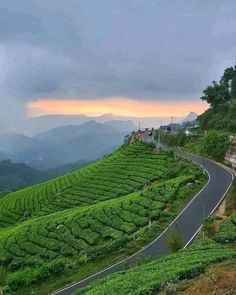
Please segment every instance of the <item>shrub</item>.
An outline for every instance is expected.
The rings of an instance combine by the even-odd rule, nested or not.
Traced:
[[[215,232],[214,221],[214,217],[215,216],[212,215],[208,216],[205,220],[203,224],[203,230],[204,232],[209,238],[213,236]]]
[[[211,131],[207,133],[206,134],[201,141],[200,152],[200,153],[217,161],[222,161],[224,158],[226,153],[229,146],[229,138],[228,134],[215,131]]]
[[[178,252],[182,247],[182,237],[179,231],[178,230],[174,230],[167,239],[167,244],[170,249],[173,253]]]
[[[42,265],[42,269],[43,268],[49,272],[50,274],[57,275],[63,273],[63,272],[65,269],[65,268],[67,261],[65,258],[61,257],[62,258],[57,258],[49,262]]]
[[[8,286],[9,286],[11,290],[16,291],[23,287],[24,287],[28,286],[42,278],[42,273],[40,269],[38,269],[26,268],[26,269],[12,273],[10,273],[7,277],[6,282]]]

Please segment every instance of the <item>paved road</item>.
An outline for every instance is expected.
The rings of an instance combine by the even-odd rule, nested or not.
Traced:
[[[204,167],[209,176],[209,181],[205,186],[187,205],[163,233],[147,246],[138,252],[124,260],[105,269],[85,279],[70,285],[58,291],[53,292],[52,294],[65,295],[72,294],[76,289],[87,285],[94,280],[116,271],[120,269],[123,263],[132,263],[140,254],[144,254],[154,256],[164,255],[169,253],[169,249],[166,245],[166,240],[172,231],[172,230],[177,228],[181,233],[185,247],[191,242],[199,230],[204,219],[217,208],[219,204],[223,199],[232,184],[233,178],[233,174],[221,166],[207,159],[181,152],[176,152],[177,155],[187,158],[195,162]]]

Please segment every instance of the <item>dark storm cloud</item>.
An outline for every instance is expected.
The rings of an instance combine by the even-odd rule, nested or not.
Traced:
[[[44,1],[40,0],[31,1],[27,0],[1,0],[0,7],[0,64],[1,68],[0,83],[2,91],[0,100],[12,99],[24,101],[47,97],[65,98],[93,98],[113,96],[125,96],[145,100],[152,99],[162,100],[168,97],[173,100],[197,98],[204,86],[219,75],[223,68],[233,62],[236,51],[236,22],[235,17],[236,1],[230,1],[204,0],[200,1],[122,0],[102,0],[98,1],[90,0],[73,1],[59,0]]]

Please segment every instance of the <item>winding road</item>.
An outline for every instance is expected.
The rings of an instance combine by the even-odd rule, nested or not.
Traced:
[[[156,256],[164,255],[169,253],[169,250],[166,244],[166,240],[172,231],[177,228],[181,232],[184,247],[188,246],[194,238],[200,229],[203,221],[207,216],[216,210],[228,191],[232,183],[234,178],[233,174],[222,166],[212,161],[205,158],[178,151],[177,150],[176,155],[189,159],[203,167],[209,177],[208,182],[186,206],[175,219],[166,229],[162,234],[158,236],[155,240],[138,252],[122,261],[107,268],[78,282],[73,283],[60,290],[56,291],[50,294],[57,295],[66,295],[71,294],[78,288],[84,287],[96,279],[119,270],[124,263],[131,263],[141,254]]]

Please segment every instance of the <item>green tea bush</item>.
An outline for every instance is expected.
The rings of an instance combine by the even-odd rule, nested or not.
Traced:
[[[214,238],[215,241],[222,243],[232,243],[236,244],[236,212],[234,213],[232,213],[229,219],[222,223],[219,230],[216,234]]]
[[[176,165],[173,154],[166,152],[156,152],[150,145],[139,142],[135,142],[130,145],[125,145],[109,156],[77,171],[55,179],[26,188],[17,192],[11,193],[0,199],[0,228],[10,226],[18,222],[22,222],[33,217],[46,215],[55,212],[76,207],[87,206],[102,201],[119,197],[125,195],[141,188],[146,180],[155,180],[168,179],[167,171]]]
[[[62,273],[68,268],[78,269],[80,265],[100,259],[105,259],[107,255],[130,250],[137,246],[136,241],[145,238],[150,234],[150,238],[159,230],[163,222],[170,222],[176,212],[171,212],[171,205],[189,196],[200,185],[195,182],[201,175],[200,168],[185,160],[175,159],[172,153],[156,151],[149,145],[141,142],[135,142],[130,145],[125,145],[109,156],[80,170],[41,184],[10,194],[0,200],[0,263],[0,267],[6,275],[1,282],[1,287],[7,284],[12,291],[29,286],[37,282]],[[190,182],[194,183],[190,190],[186,185]],[[169,178],[168,171],[173,169],[174,173]],[[150,218],[152,225],[151,229],[149,225]],[[147,179],[151,185],[147,187]],[[182,169],[175,169],[178,165]]]
[[[102,279],[100,279],[83,288],[78,290],[75,294],[78,295],[105,295],[103,294],[118,295],[128,294],[137,295],[149,295],[156,294],[170,284],[183,280],[190,279],[200,274],[208,264],[236,257],[236,251],[228,249],[214,243],[216,247],[212,248],[212,243],[211,241],[206,242],[203,250],[201,242],[198,248],[198,244],[185,250],[181,250],[180,252],[156,259],[151,262],[133,268],[129,270],[122,271],[109,275]],[[207,242],[209,242],[209,247],[207,247]]]

